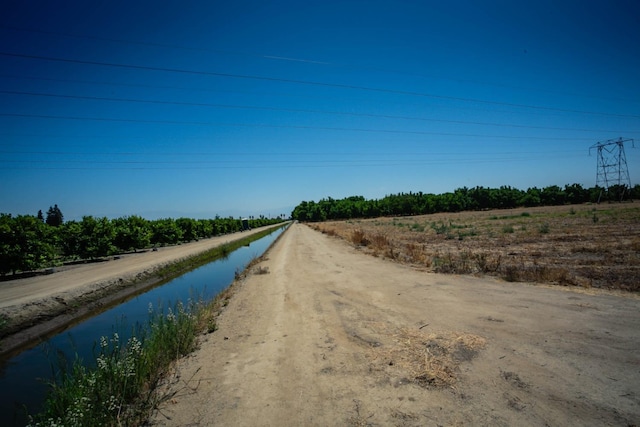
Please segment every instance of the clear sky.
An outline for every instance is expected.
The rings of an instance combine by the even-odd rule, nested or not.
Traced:
[[[67,219],[94,216],[194,217],[289,214],[300,201],[361,195],[369,199],[409,191],[441,193],[464,187],[509,185],[521,189],[578,183],[588,187],[595,186],[597,162],[589,147],[604,139],[633,138],[638,148],[625,147],[632,184],[640,183],[640,2],[635,0],[437,1],[237,1],[3,0],[0,4],[0,213],[35,214],[57,203]]]

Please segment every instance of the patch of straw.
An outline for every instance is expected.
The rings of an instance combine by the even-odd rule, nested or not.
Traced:
[[[452,332],[428,333],[415,329],[403,328],[395,332],[392,337],[395,344],[389,347],[385,346],[372,349],[376,361],[383,362],[387,365],[393,365],[406,373],[407,377],[423,387],[449,387],[454,385],[457,379],[456,375],[462,362],[467,362],[474,358],[480,350],[486,346],[486,340],[482,337],[466,333]]]

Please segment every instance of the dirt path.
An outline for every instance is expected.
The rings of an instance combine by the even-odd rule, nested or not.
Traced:
[[[9,352],[15,348],[19,348],[29,341],[56,329],[77,317],[85,315],[101,305],[133,293],[138,289],[149,285],[149,280],[157,282],[157,278],[151,277],[153,272],[164,266],[264,230],[267,226],[248,231],[235,233],[180,245],[160,248],[156,251],[149,251],[124,255],[116,259],[104,262],[78,265],[62,269],[53,274],[10,281],[0,282],[0,316],[9,320],[11,327],[20,327],[20,332],[3,339],[0,345],[0,352]],[[23,329],[25,325],[35,325],[28,329]]]
[[[640,299],[602,293],[594,294],[473,277],[429,274],[359,253],[357,249],[295,223],[272,249],[261,267],[269,267],[269,274],[252,275],[242,283],[219,320],[219,330],[203,337],[200,350],[179,363],[167,398],[152,421],[157,425],[236,425],[259,426],[303,425],[393,425],[404,426],[445,425],[636,425],[640,423]]]

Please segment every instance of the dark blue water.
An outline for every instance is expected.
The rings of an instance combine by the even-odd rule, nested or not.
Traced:
[[[24,426],[27,422],[25,409],[32,414],[38,412],[46,393],[46,381],[53,379],[53,370],[60,366],[57,361],[60,354],[71,360],[77,355],[92,365],[94,346],[101,336],[111,337],[115,331],[120,335],[121,342],[125,342],[136,324],[145,324],[149,317],[149,307],[150,303],[156,310],[160,307],[172,307],[179,301],[187,302],[190,297],[208,301],[232,282],[237,271],[243,270],[252,259],[262,254],[285,229],[279,228],[270,234],[252,243],[233,252],[225,259],[221,259],[205,265],[83,321],[61,333],[52,337],[42,344],[15,356],[0,368],[0,425]]]

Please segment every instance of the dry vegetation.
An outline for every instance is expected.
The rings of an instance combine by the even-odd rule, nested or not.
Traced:
[[[490,274],[510,281],[536,282],[575,286],[640,291],[640,202],[633,203],[545,207],[426,215],[410,217],[396,217],[316,223],[310,225],[323,233],[345,239],[369,254],[416,266],[433,272],[459,274]]]
[[[456,383],[460,363],[469,361],[475,357],[479,351],[485,347],[487,341],[483,338],[472,334],[455,332],[425,333],[418,329],[402,328],[391,334],[392,344],[387,346],[376,346],[371,349],[371,355],[373,362],[372,369],[389,371],[396,370],[407,377],[405,378],[423,387],[453,387]]]

